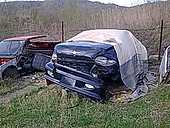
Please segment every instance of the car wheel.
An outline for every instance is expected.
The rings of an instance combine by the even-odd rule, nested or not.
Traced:
[[[3,79],[15,79],[19,77],[20,76],[18,71],[16,70],[18,69],[11,67],[13,68],[7,68],[3,73]]]

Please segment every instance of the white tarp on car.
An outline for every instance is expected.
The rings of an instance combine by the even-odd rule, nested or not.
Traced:
[[[135,38],[132,33],[126,30],[105,29],[104,29],[100,29],[96,30],[91,30],[85,31],[70,39],[67,41],[91,41],[95,42],[111,44],[115,49],[117,53],[118,61],[119,59],[121,77],[125,85],[126,86],[130,89],[134,91],[135,90],[137,90],[138,86],[145,86],[143,80],[143,79],[146,74],[148,70],[147,59],[148,61],[147,55],[147,51],[140,41]],[[140,91],[142,90],[140,89],[139,89]],[[143,89],[146,90],[148,89]]]
[[[164,80],[165,80],[167,76],[170,71],[170,46],[168,47],[167,48],[163,56],[160,67],[159,71],[160,75],[160,83]]]

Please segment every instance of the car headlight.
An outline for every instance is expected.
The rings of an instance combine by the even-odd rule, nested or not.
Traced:
[[[100,65],[103,66],[111,66],[117,63],[115,60],[112,60],[102,56],[100,56],[95,59],[95,63]]]
[[[89,84],[85,84],[85,86],[87,89],[94,90],[95,88],[95,87]]]
[[[52,61],[55,62],[57,61],[57,54],[54,53],[52,56]]]
[[[52,72],[48,70],[47,73],[49,76],[54,77],[53,72]]]

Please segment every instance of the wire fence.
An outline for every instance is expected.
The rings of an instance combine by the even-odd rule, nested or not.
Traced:
[[[49,39],[52,40],[62,40],[63,36],[64,37],[66,41],[68,39],[83,31],[94,29],[108,29],[108,28],[101,27],[97,28],[96,27],[86,28],[81,28],[75,29],[67,26],[67,24],[64,24],[63,29],[61,23],[60,23],[49,26],[48,28],[44,28],[43,26],[33,25],[28,25],[24,27],[18,27],[14,32],[14,29],[13,28],[6,30],[0,30],[0,39],[8,38],[10,37],[23,35],[27,35],[42,34],[49,35]],[[161,27],[160,25],[156,27],[138,29],[122,28],[131,31],[146,47],[150,55],[157,54],[158,54],[159,50],[160,38],[160,33]],[[170,23],[168,26],[166,23],[166,27],[164,24],[163,29],[162,38],[163,36],[162,42],[161,53],[162,55],[164,50],[169,44],[170,46]],[[116,29],[110,27],[109,29]],[[64,34],[63,32],[64,30]]]

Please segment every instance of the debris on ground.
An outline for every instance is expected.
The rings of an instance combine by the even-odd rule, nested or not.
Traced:
[[[44,77],[44,73],[39,72],[39,73],[32,74],[27,76],[23,76],[22,79],[25,80],[26,80],[37,85],[42,85],[46,86],[46,81]]]

